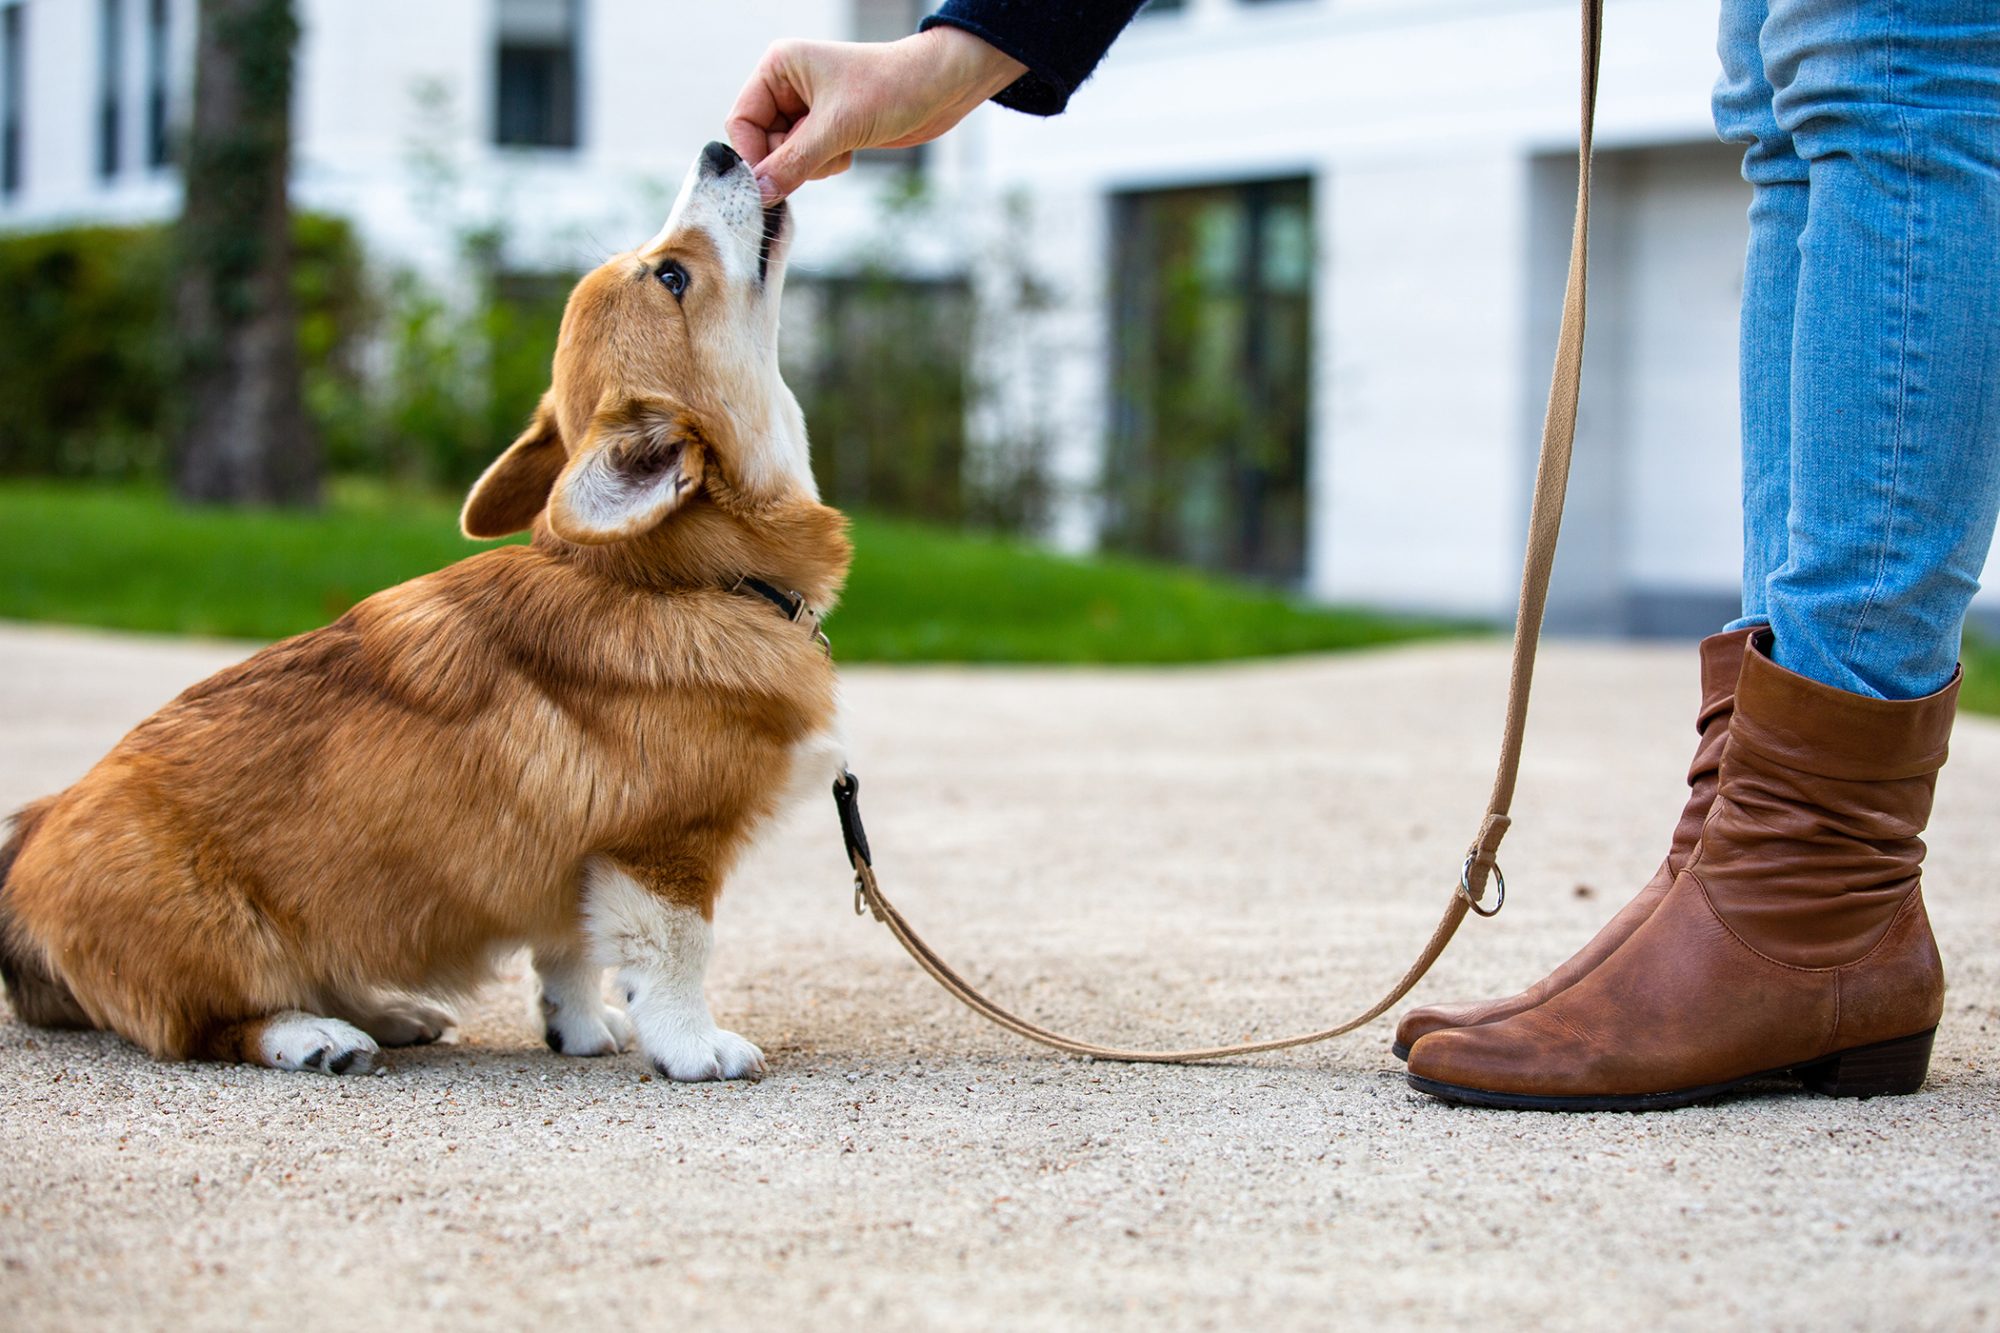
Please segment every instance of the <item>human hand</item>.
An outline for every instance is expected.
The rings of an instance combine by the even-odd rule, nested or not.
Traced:
[[[1020,78],[1027,67],[962,29],[942,25],[898,41],[885,43],[780,41],[769,48],[739,95],[725,125],[732,144],[753,169],[766,204],[785,197],[806,182],[846,171],[856,149],[908,147],[935,139],[951,129],[973,109]]]

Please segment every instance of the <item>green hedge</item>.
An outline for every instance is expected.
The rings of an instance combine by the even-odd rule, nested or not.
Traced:
[[[331,468],[426,487],[468,485],[520,431],[547,387],[563,307],[572,277],[501,276],[496,265],[475,258],[469,269],[479,278],[468,302],[456,305],[409,272],[390,279],[377,327],[379,372],[364,392],[331,384],[310,400],[326,440]]]
[[[0,474],[111,478],[151,476],[161,472],[178,405],[170,369],[172,255],[170,230],[161,226],[80,228],[0,238],[0,403]],[[295,219],[295,286],[309,393],[317,404],[333,406],[352,399],[360,382],[355,360],[369,317],[360,251],[346,222],[306,214]]]
[[[0,353],[0,469],[3,473],[69,476],[123,476],[154,471],[159,461],[161,417],[165,386],[165,345],[158,327],[166,289],[165,253],[158,231],[106,228],[9,238],[0,245]]]
[[[546,386],[568,278],[500,277],[496,256],[468,247],[468,263],[480,279],[465,302],[455,304],[406,271],[372,282],[351,227],[341,219],[303,214],[296,219],[294,283],[307,402],[334,472],[359,473],[429,486],[469,483],[518,431]],[[0,374],[0,391],[10,408],[0,420],[0,474],[133,480],[161,477],[178,409],[168,352],[172,335],[172,232],[163,226],[79,228],[0,239]],[[364,352],[374,373],[361,373]]]

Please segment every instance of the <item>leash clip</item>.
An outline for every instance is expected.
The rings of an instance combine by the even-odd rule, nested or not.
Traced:
[[[854,872],[854,911],[857,916],[867,915],[872,908],[866,884],[867,873],[872,867],[872,857],[858,804],[859,778],[844,765],[842,771],[832,785],[847,855]]]
[[[1490,860],[1492,878],[1496,888],[1496,900],[1490,909],[1484,907],[1474,894],[1470,882],[1470,873],[1479,853],[1474,852],[1467,855],[1463,864],[1458,889],[1460,895],[1476,915],[1486,918],[1496,917],[1504,906],[1506,895],[1506,881],[1496,858]]]

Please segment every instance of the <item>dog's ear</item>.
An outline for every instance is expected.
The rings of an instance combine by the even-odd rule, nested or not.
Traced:
[[[503,537],[530,527],[546,501],[567,460],[552,393],[545,393],[525,430],[486,470],[470,490],[461,514],[461,530],[467,537],[482,539]]]
[[[661,522],[700,487],[704,476],[707,452],[700,432],[685,406],[668,396],[609,398],[594,415],[586,436],[557,480],[549,501],[549,523],[556,534],[571,542],[601,545],[633,537]]]

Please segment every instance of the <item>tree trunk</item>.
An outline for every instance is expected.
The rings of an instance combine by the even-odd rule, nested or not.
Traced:
[[[288,189],[293,56],[299,30],[291,0],[200,0],[193,115],[184,156],[184,203],[178,231],[177,335],[185,406],[175,453],[177,488],[186,501],[310,505],[318,500],[321,451],[305,411],[292,288],[292,244]]]

